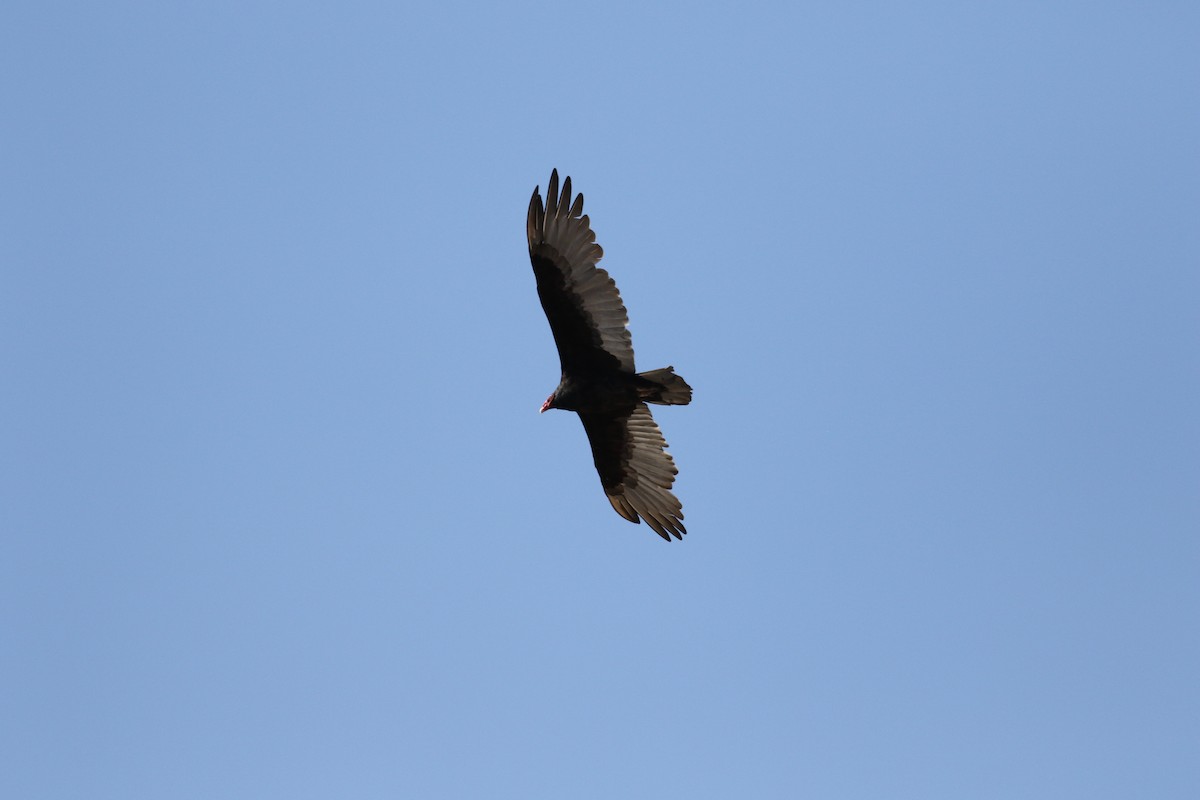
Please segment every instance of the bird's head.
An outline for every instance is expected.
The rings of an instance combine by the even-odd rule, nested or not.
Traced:
[[[543,413],[549,409],[556,408],[557,392],[555,392],[548,397],[541,407],[539,413]]]

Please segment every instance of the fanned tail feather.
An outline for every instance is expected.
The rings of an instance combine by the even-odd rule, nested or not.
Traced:
[[[645,402],[666,405],[688,405],[692,398],[692,389],[683,378],[674,373],[673,366],[668,367],[640,373],[636,376],[640,379],[638,390],[640,399]]]

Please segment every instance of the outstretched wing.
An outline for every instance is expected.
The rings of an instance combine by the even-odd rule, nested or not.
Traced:
[[[527,233],[530,256],[541,302],[553,332],[564,374],[617,369],[634,373],[634,357],[628,327],[628,316],[615,283],[606,270],[596,266],[603,256],[602,248],[597,244],[587,216],[582,214],[583,194],[571,201],[571,180],[567,176],[559,196],[557,170],[553,170],[544,207],[536,187],[530,202],[527,219]]]
[[[681,503],[670,491],[677,473],[672,457],[665,451],[667,445],[647,406],[640,402],[629,415],[619,416],[579,413],[591,444],[595,465],[608,498],[618,514],[635,523],[642,519],[663,538],[669,541],[672,535],[680,539],[685,533]]]

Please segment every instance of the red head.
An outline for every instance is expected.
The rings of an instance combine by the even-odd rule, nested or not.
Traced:
[[[551,409],[556,407],[555,402],[556,398],[556,394],[551,394],[542,405],[539,413],[544,413],[546,410]]]

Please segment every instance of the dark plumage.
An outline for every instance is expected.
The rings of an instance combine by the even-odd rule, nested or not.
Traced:
[[[685,532],[681,502],[670,492],[677,469],[646,403],[687,405],[693,390],[671,367],[636,374],[627,313],[614,281],[598,264],[604,254],[583,212],[583,194],[572,198],[570,177],[564,179],[560,196],[557,170],[550,178],[545,206],[536,187],[528,208],[527,233],[530,256],[540,298],[559,351],[562,375],[559,385],[540,410],[555,408],[578,412],[591,445],[595,464],[607,497],[618,514],[635,523],[643,520],[664,539],[681,538]]]

